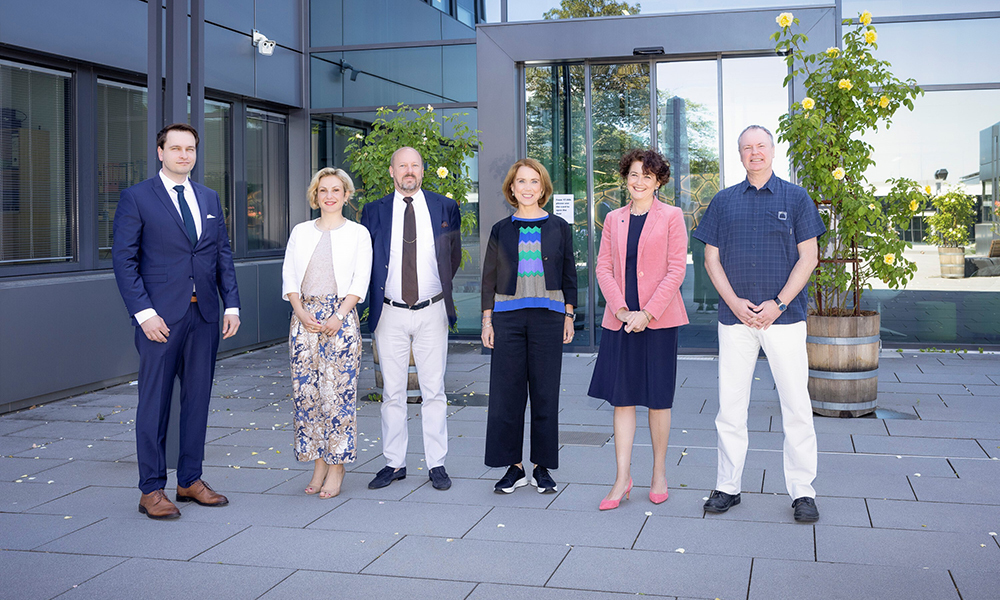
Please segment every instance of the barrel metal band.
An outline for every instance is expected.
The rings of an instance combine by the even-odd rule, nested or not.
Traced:
[[[833,337],[811,336],[811,335],[806,338],[807,343],[826,345],[859,345],[875,343],[881,340],[879,335],[860,337]]]
[[[809,369],[809,376],[817,379],[840,380],[860,380],[878,377],[878,369],[868,371],[852,372],[834,372]]]
[[[812,407],[822,409],[829,410],[844,411],[859,410],[876,409],[876,402],[874,399],[873,401],[853,403],[819,402],[817,401],[812,401]]]

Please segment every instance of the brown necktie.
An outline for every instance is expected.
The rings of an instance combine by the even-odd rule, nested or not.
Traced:
[[[412,306],[418,302],[419,296],[417,277],[417,260],[415,211],[412,203],[413,197],[404,197],[406,205],[404,212],[402,259],[401,267],[402,271],[402,296],[403,302]]]

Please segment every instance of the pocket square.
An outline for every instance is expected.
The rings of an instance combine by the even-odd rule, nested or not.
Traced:
[[[441,225],[442,228],[446,228],[448,227],[448,223],[447,221],[443,221]]]
[[[211,214],[208,214],[207,217],[207,219],[212,219],[216,218],[216,216]]]

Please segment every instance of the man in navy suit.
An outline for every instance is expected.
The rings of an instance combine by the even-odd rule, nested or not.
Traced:
[[[238,291],[231,250],[218,193],[187,178],[196,161],[198,132],[185,123],[167,125],[157,136],[157,152],[163,167],[157,176],[122,191],[114,219],[113,264],[119,290],[135,325],[135,344],[140,357],[136,425],[137,455],[141,496],[138,511],[154,519],[176,519],[181,513],[163,492],[166,482],[165,442],[174,377],[181,376],[180,447],[177,471],[177,502],[193,501],[205,506],[223,506],[229,502],[201,480],[209,402],[219,340],[219,297],[221,293],[225,309],[222,330],[224,339],[235,335],[240,325]]]
[[[460,214],[456,201],[421,188],[424,166],[422,156],[414,148],[402,147],[393,154],[389,169],[394,182],[395,192],[364,206],[361,222],[372,235],[373,263],[370,291],[369,325],[377,346],[384,383],[382,410],[382,444],[387,464],[368,485],[372,489],[387,487],[392,481],[406,477],[407,425],[406,393],[410,352],[412,348],[422,396],[422,424],[425,460],[433,487],[442,490],[450,489],[451,483],[444,466],[448,440],[446,418],[447,404],[444,387],[444,377],[447,354],[448,328],[457,321],[452,293],[452,280],[461,263]]]

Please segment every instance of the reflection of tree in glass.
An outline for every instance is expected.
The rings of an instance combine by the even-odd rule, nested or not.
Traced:
[[[626,2],[617,2],[613,0],[562,0],[559,7],[551,9],[542,15],[544,19],[557,19],[580,18],[603,16],[610,16],[632,15],[640,13],[640,3],[632,5]]]

